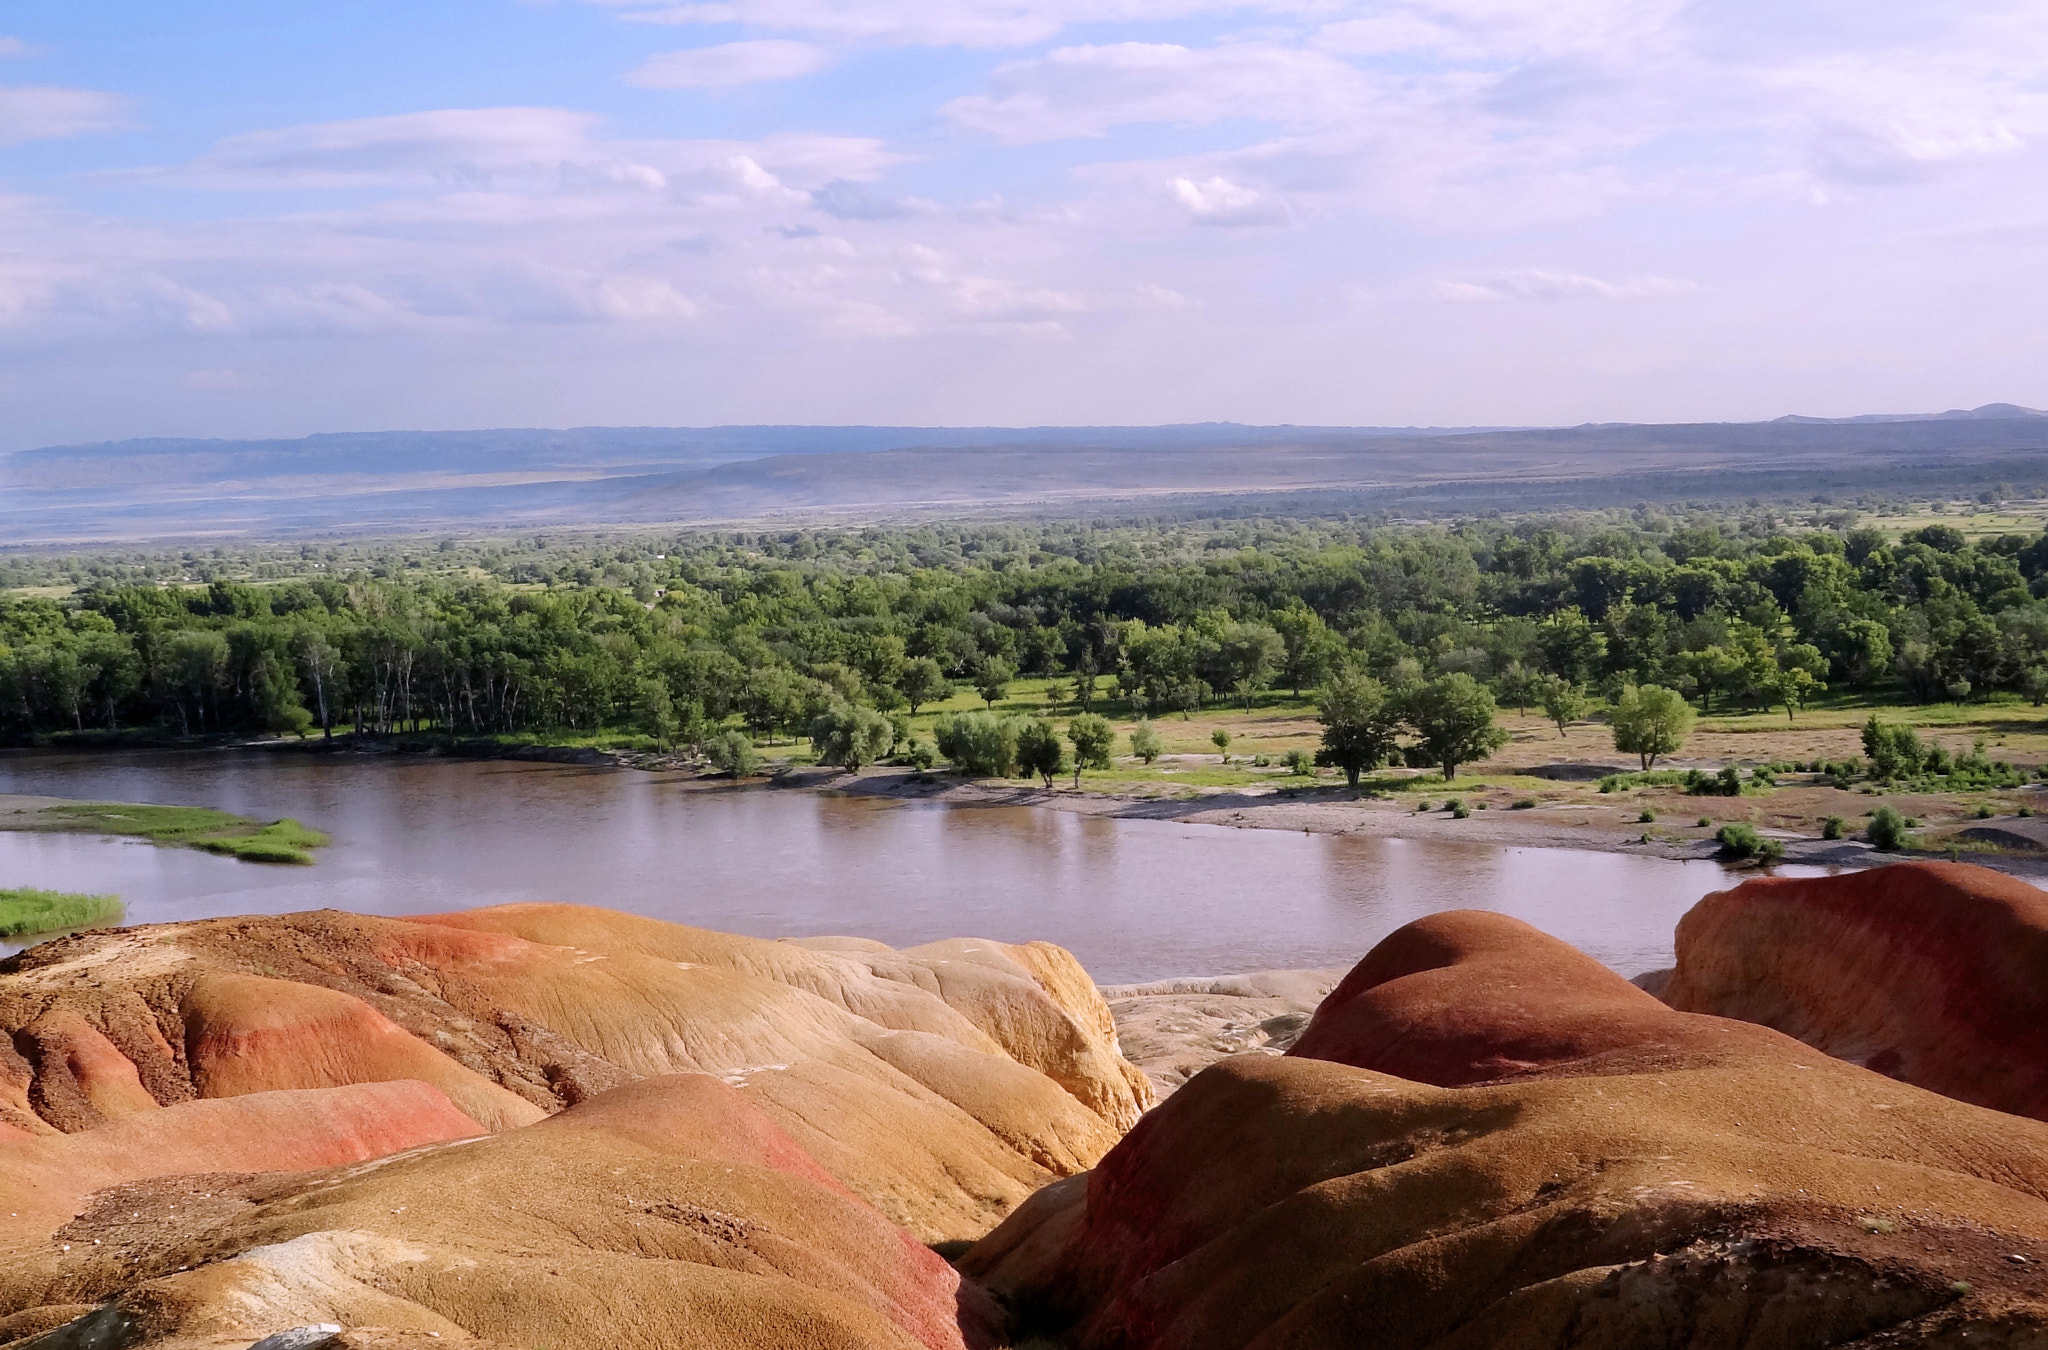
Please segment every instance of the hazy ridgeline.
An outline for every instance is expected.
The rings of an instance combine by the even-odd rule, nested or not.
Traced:
[[[1614,693],[1631,682],[1675,687],[1711,708],[1769,704],[1782,671],[1801,668],[1825,684],[1933,699],[2048,689],[2048,535],[2005,535],[1973,542],[1941,523],[1891,536],[1838,511],[1793,519],[1761,509],[1739,516],[1613,513],[1439,526],[1327,521],[1215,521],[1147,526],[1060,524],[588,540],[340,546],[19,562],[17,573],[68,566],[85,585],[69,598],[17,598],[0,605],[0,727],[9,735],[287,731],[318,727],[526,734],[620,726],[688,744],[736,721],[758,732],[795,730],[839,704],[894,710],[1024,674],[1062,678],[1066,699],[1159,713],[1319,686],[1349,668],[1398,684],[1462,670],[1519,705],[1546,675]],[[183,567],[168,586],[139,578]]]

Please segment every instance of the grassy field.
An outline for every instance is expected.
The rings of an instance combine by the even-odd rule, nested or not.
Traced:
[[[328,844],[328,837],[294,820],[284,819],[268,823],[208,808],[116,803],[77,803],[49,807],[25,818],[21,828],[139,837],[163,846],[190,847],[247,861],[304,865],[314,862],[311,850]]]
[[[0,939],[12,939],[92,926],[120,919],[124,913],[122,903],[117,896],[73,893],[23,888],[19,889],[0,889]]]

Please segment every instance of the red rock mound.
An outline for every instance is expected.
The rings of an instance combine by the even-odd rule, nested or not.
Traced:
[[[1054,947],[962,942],[910,954],[844,939],[802,945],[738,938],[580,906],[518,905],[413,921],[332,913],[206,921],[86,934],[42,945],[0,967],[0,1121],[15,1132],[76,1131],[194,1099],[396,1080],[429,1082],[469,1116],[492,1130],[515,1129],[638,1078],[707,1072],[740,1089],[835,1177],[925,1240],[977,1237],[1043,1183],[1093,1164],[1150,1099],[1146,1083],[1117,1053],[1106,1009],[1070,956]]]
[[[1290,1054],[1352,1065],[1438,1086],[1456,1086],[1534,1072],[1614,1072],[1636,1062],[1670,1063],[1753,1047],[1796,1052],[1797,1047],[1752,1026],[1682,1015],[1573,947],[1515,918],[1485,911],[1450,911],[1414,921],[1385,938],[1344,979],[1318,1008]]]
[[[1958,1103],[1831,1059],[1772,1031],[1669,1010],[1569,948],[1495,915],[1452,914],[1413,924],[1374,950],[1323,1007],[1291,1057],[1238,1056],[1201,1073],[1142,1121],[1090,1174],[1049,1186],[967,1254],[961,1268],[1011,1301],[1029,1324],[1076,1347],[1388,1347],[1750,1347],[2040,1345],[2048,1335],[2048,1126]]]
[[[218,1170],[238,1160],[223,1156],[211,1174],[97,1189],[55,1235],[51,1258],[39,1266],[11,1262],[2,1284],[15,1334],[77,1316],[76,1344],[243,1345],[290,1327],[326,1323],[352,1328],[352,1343],[684,1347],[724,1350],[776,1346],[961,1350],[994,1342],[991,1305],[939,1258],[841,1186],[742,1094],[708,1075],[649,1079],[613,1089],[529,1127],[352,1165],[280,1176]],[[149,1123],[239,1109],[257,1101],[337,1095],[294,1092],[188,1104],[152,1114]],[[127,1122],[30,1146],[75,1151]],[[394,1095],[400,1084],[337,1091]],[[423,1085],[402,1085],[415,1096],[439,1095]]]
[[[1766,1024],[1834,1056],[1957,1099],[2048,1120],[2048,893],[1999,872],[1975,866],[1943,863],[1899,863],[1866,871],[1820,878],[1761,878],[1704,898],[1682,919],[1677,932],[1678,963],[1664,993],[1672,1007]]]

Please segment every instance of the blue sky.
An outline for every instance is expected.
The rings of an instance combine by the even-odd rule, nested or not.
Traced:
[[[750,422],[1072,423],[1193,421],[1454,424],[1704,419],[1934,409],[1998,400],[2048,404],[2040,331],[2048,297],[2048,8],[2035,3],[1778,0],[452,0],[424,5],[14,0],[0,24],[0,447],[143,435],[276,435],[389,427]]]

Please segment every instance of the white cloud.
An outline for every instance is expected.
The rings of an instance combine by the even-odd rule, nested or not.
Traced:
[[[805,33],[824,38],[884,44],[1001,48],[1031,45],[1052,38],[1071,25],[1162,22],[1208,15],[1325,13],[1340,8],[1344,0],[712,0],[696,3],[651,3],[647,0],[593,0],[636,22],[681,25],[739,25],[754,29]]]
[[[1200,181],[1183,176],[1172,179],[1171,189],[1175,198],[1196,222],[1223,226],[1283,223],[1290,217],[1285,203],[1265,193],[1216,175]]]
[[[725,89],[758,82],[792,79],[820,71],[832,62],[829,52],[806,42],[778,39],[735,42],[656,55],[625,76],[626,83],[653,89]]]
[[[124,129],[132,123],[132,106],[129,100],[114,94],[88,90],[21,86],[0,88],[0,146]]]
[[[872,138],[792,134],[745,142],[726,140],[611,141],[596,134],[601,119],[591,114],[556,108],[500,108],[435,111],[293,127],[234,135],[185,165],[144,170],[126,176],[181,185],[240,190],[360,189],[426,190],[448,194],[636,192],[702,199],[768,194],[788,203],[806,203],[809,192],[836,180],[869,180],[902,158]]]
[[[1177,44],[1130,42],[1056,49],[1044,57],[1002,66],[991,77],[992,93],[961,97],[942,109],[956,123],[1014,144],[1103,134],[1117,125],[1149,122],[1194,127],[1240,116],[1291,125],[1320,124],[1363,111],[1367,92],[1357,72],[1343,61],[1319,52],[1254,42],[1194,50]]]
[[[40,54],[39,49],[33,47],[22,38],[11,36],[0,36],[0,58],[17,58]]]
[[[1698,288],[1692,283],[1658,276],[1642,276],[1610,281],[1582,274],[1534,269],[1503,272],[1479,279],[1438,281],[1433,288],[1439,299],[1469,302],[1593,300],[1640,300],[1670,298],[1690,294]]]

